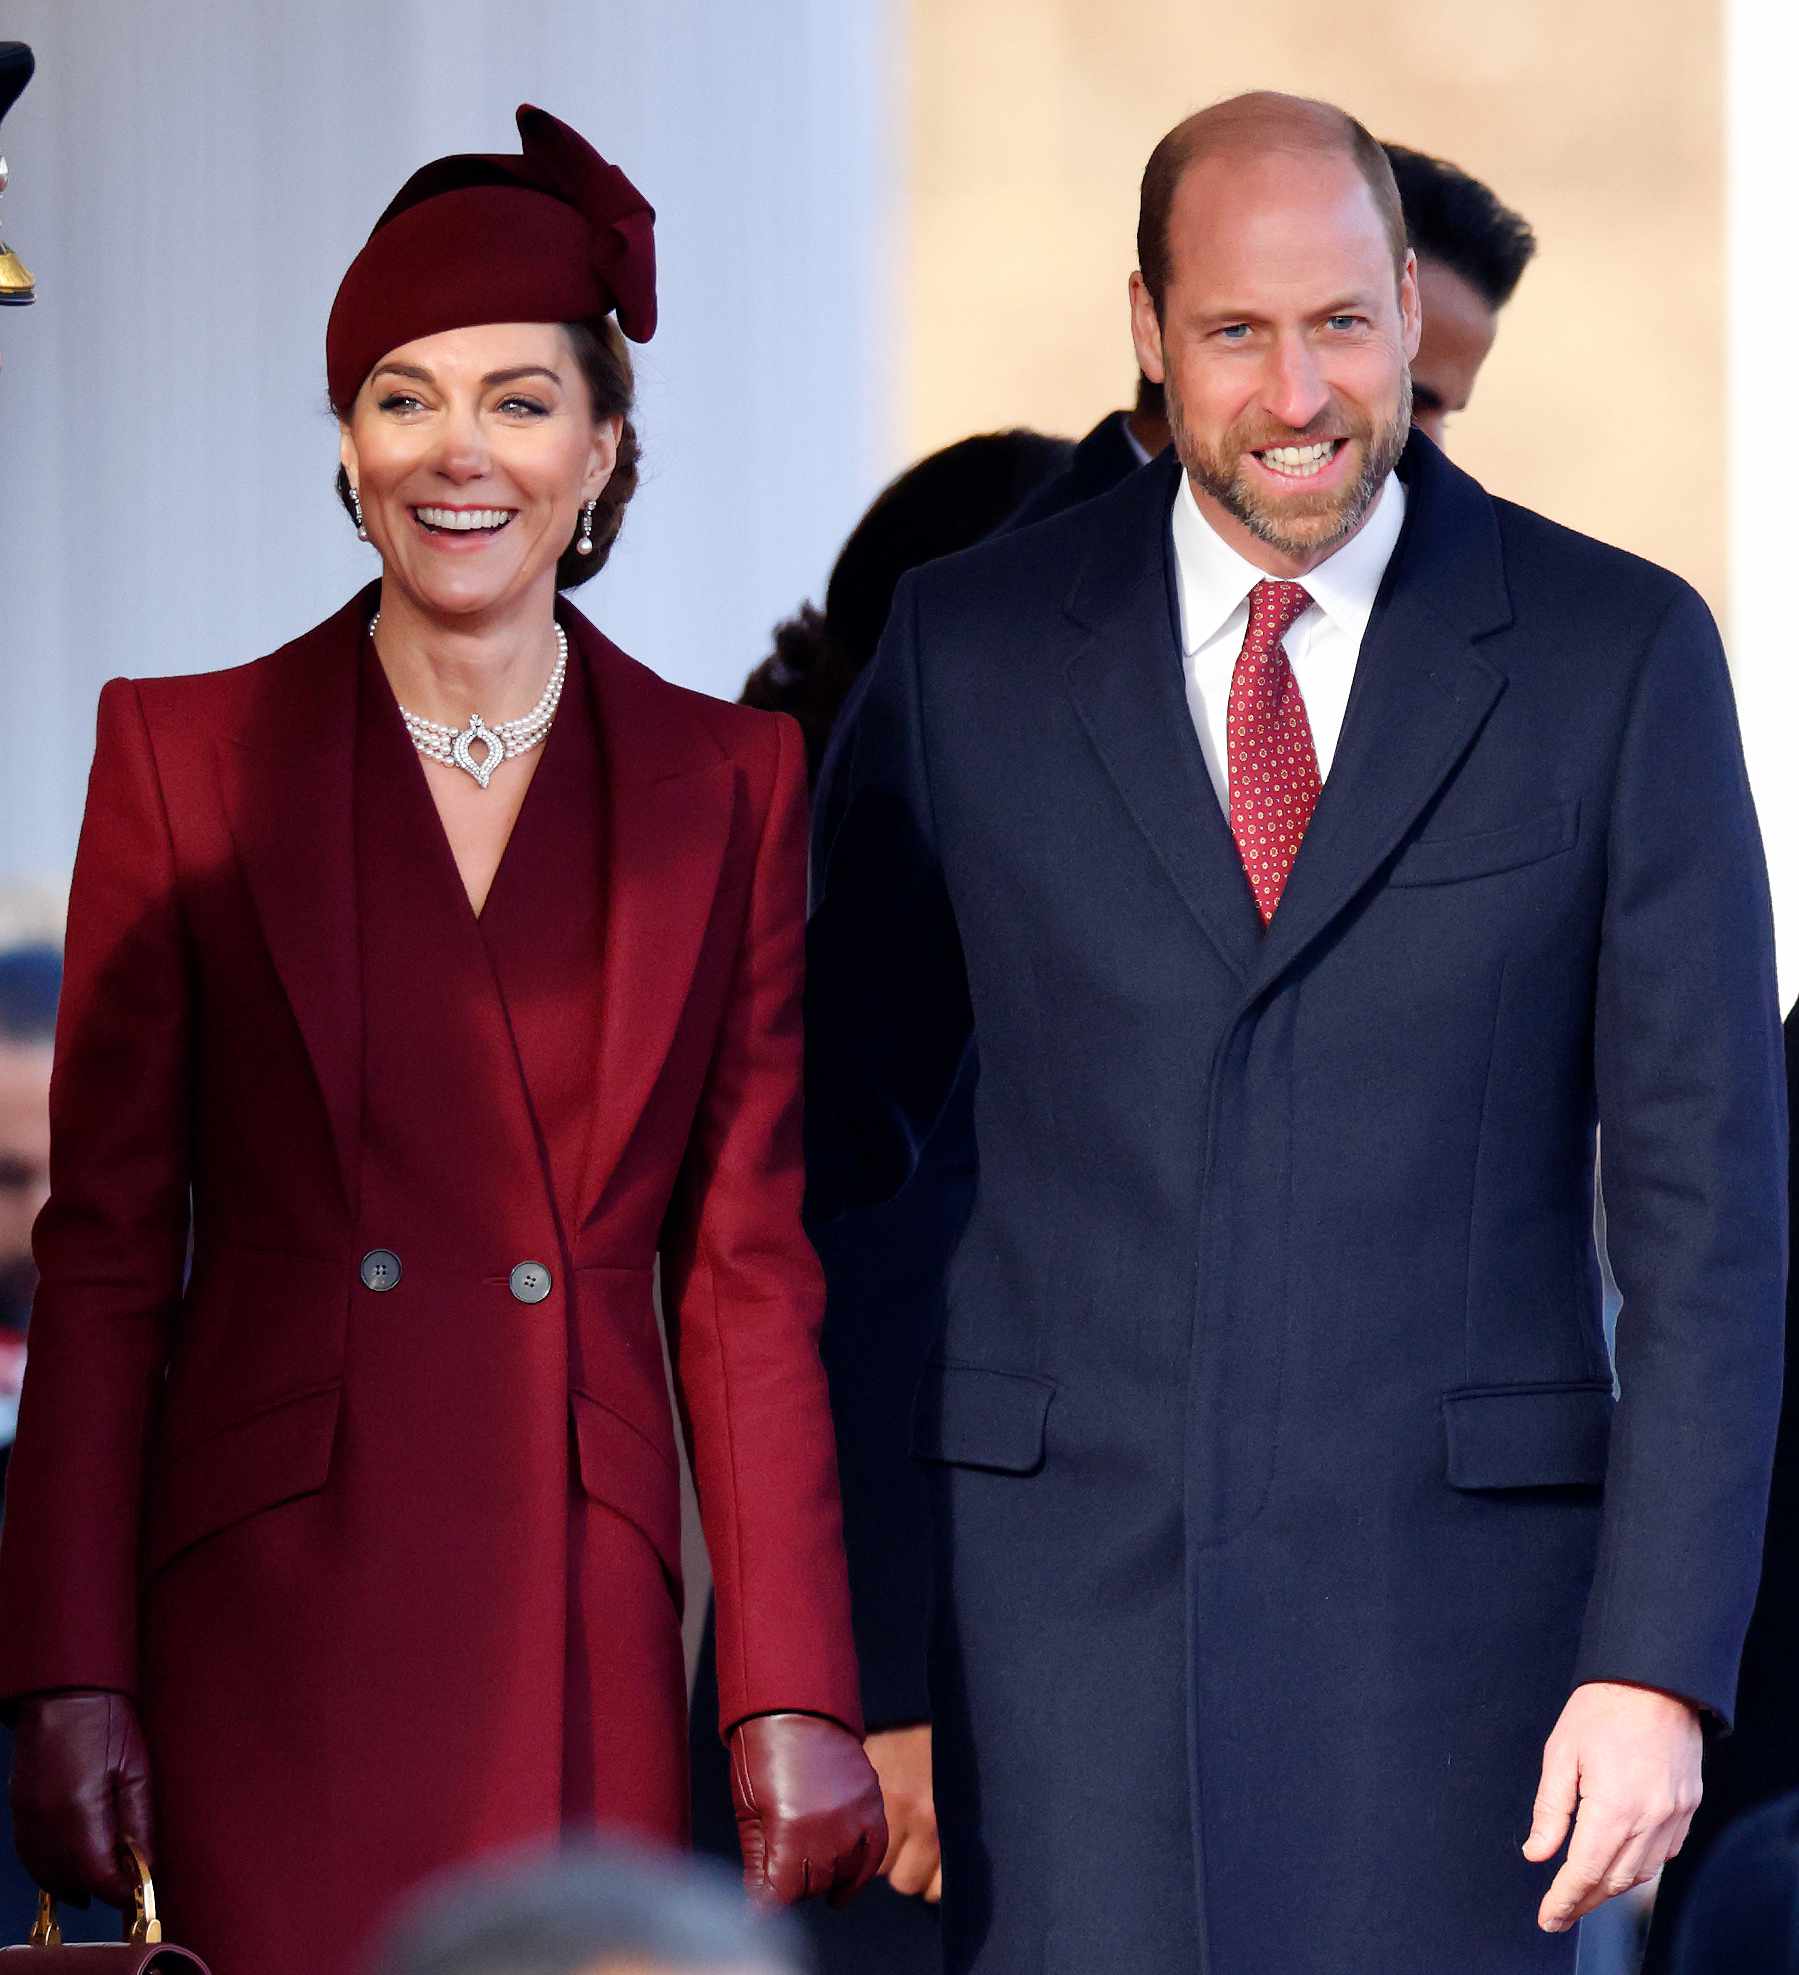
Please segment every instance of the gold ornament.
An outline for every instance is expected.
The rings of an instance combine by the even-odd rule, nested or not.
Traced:
[[[0,236],[0,305],[25,305],[35,301],[35,285],[33,276]],[[8,173],[4,157],[0,157],[0,194],[4,194],[8,181]]]

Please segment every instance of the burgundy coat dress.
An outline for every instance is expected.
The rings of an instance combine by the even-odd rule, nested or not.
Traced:
[[[158,1882],[171,1933],[226,1975],[339,1975],[397,1891],[447,1862],[591,1823],[678,1842],[687,1820],[677,1466],[653,1287],[656,1267],[719,1595],[721,1726],[765,1710],[811,1710],[859,1730],[829,1413],[816,1351],[820,1279],[800,1228],[800,988],[805,878],[804,757],[793,725],[666,685],[561,605],[572,648],[566,695],[481,916],[474,916],[367,633],[369,591],[302,639],[233,672],[107,686],[74,886],[55,1081],[53,1195],[37,1232],[42,1279],[0,1560],[0,1695],[79,1686],[132,1692],[146,1717],[158,1803]]]

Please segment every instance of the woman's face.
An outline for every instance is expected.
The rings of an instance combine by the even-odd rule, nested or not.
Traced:
[[[383,559],[385,582],[398,584],[424,613],[465,622],[554,591],[554,567],[576,531],[580,507],[603,489],[614,465],[622,421],[593,418],[587,387],[563,328],[554,324],[490,324],[451,330],[410,342],[388,353],[363,384],[341,430],[341,460],[359,497],[367,533]]]

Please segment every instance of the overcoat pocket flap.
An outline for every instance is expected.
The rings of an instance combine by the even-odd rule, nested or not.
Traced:
[[[644,1432],[607,1404],[584,1391],[574,1391],[570,1401],[580,1482],[587,1497],[609,1508],[637,1527],[656,1549],[673,1584],[681,1581],[681,1546],[679,1474],[672,1447],[666,1452],[656,1446]]]
[[[1452,1487],[1465,1490],[1506,1489],[1601,1484],[1605,1478],[1613,1401],[1610,1382],[1586,1381],[1470,1389],[1448,1393],[1443,1402],[1447,1441],[1447,1477]]]
[[[152,1572],[197,1542],[251,1516],[322,1489],[329,1473],[341,1400],[341,1388],[335,1385],[287,1398],[233,1424],[187,1444],[163,1449],[154,1479],[145,1548],[145,1568]]]
[[[1391,872],[1390,883],[1396,886],[1429,886],[1499,873],[1533,863],[1570,848],[1577,841],[1579,804],[1563,804],[1518,823],[1471,835],[1416,841],[1400,855]]]
[[[928,1366],[918,1389],[913,1422],[912,1453],[921,1460],[1029,1475],[1043,1462],[1046,1414],[1055,1391],[1054,1382],[1041,1377],[963,1364],[939,1363]]]

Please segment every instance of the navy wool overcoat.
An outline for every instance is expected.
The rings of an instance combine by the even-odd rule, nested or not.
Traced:
[[[1786,1130],[1767,890],[1722,652],[1705,606],[1674,576],[1496,500],[1415,436],[1402,463],[1408,515],[1362,649],[1336,760],[1272,927],[1262,932],[1186,708],[1170,573],[1174,461],[1151,464],[1106,498],[908,577],[873,674],[829,763],[815,849],[809,970],[809,1217],[836,1288],[826,1336],[833,1363],[905,1361],[885,1327],[929,1309],[909,1451],[929,1471],[933,1541],[890,1545],[878,1505],[911,1499],[894,1474],[893,1379],[838,1379],[853,1571],[862,1603],[893,1614],[883,1712],[934,1718],[949,1969],[999,1975],[1567,1975],[1575,1944],[1534,1927],[1548,1872],[1521,1859],[1543,1744],[1574,1684],[1608,1678],[1673,1690],[1727,1721],[1755,1582],[1781,1376]],[[973,1035],[977,1200],[938,1297],[873,1289],[853,1231],[906,1184]],[[1614,1390],[1591,1234],[1598,1126],[1612,1255],[1624,1298]]]

